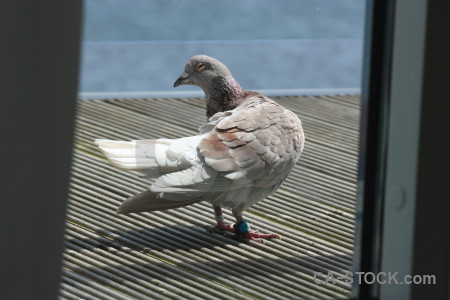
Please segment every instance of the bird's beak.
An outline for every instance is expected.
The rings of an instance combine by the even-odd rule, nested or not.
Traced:
[[[173,86],[174,88],[181,85],[188,84],[187,79],[188,81],[189,75],[187,72],[183,72],[180,76],[175,82]]]

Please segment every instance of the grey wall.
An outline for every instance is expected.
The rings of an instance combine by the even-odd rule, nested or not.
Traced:
[[[0,218],[0,299],[56,299],[59,287],[66,198],[68,189],[78,71],[78,64],[81,18],[81,1],[55,1],[16,0],[0,2],[0,36],[1,40],[0,53],[0,135],[1,139],[0,156],[1,165],[0,194],[1,203]]]

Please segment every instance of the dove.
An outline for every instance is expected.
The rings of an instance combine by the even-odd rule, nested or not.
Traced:
[[[143,176],[154,180],[148,189],[124,201],[116,212],[120,214],[164,210],[186,206],[202,201],[210,202],[214,212],[216,223],[209,231],[226,233],[229,237],[241,240],[259,241],[282,237],[276,233],[264,234],[251,230],[242,213],[252,205],[275,193],[295,165],[303,150],[305,139],[301,121],[296,115],[271,99],[257,92],[244,90],[236,81],[227,67],[217,59],[204,55],[198,55],[191,58],[185,66],[184,71],[174,83],[174,87],[182,85],[193,85],[199,87],[204,91],[206,104],[206,122],[200,127],[197,135],[175,139],[167,139],[120,141],[97,139],[96,143],[112,165],[120,169],[141,172]],[[225,224],[222,208],[230,209],[236,220],[236,224]]]

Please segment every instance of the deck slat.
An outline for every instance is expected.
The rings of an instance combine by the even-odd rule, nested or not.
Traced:
[[[282,235],[283,240],[273,240],[266,243],[240,243],[216,234],[206,233],[205,225],[214,223],[213,211],[207,203],[197,203],[191,206],[160,212],[118,215],[114,212],[124,199],[146,188],[149,183],[138,179],[136,173],[117,170],[109,164],[93,143],[96,138],[119,139],[174,138],[195,134],[197,127],[205,121],[204,102],[199,98],[177,99],[173,98],[87,100],[79,101],[67,222],[62,281],[60,299],[316,299],[349,297],[351,288],[349,284],[339,279],[335,285],[319,285],[314,282],[314,272],[341,274],[352,269],[357,162],[358,153],[359,97],[352,95],[341,96],[275,97],[276,101],[295,112],[302,120],[306,136],[305,150],[299,162],[276,194],[256,204],[244,213],[253,228],[265,232],[276,232]],[[225,221],[232,223],[233,219],[226,210]]]

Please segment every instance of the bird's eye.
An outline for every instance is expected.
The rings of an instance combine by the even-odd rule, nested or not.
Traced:
[[[206,65],[203,63],[199,63],[196,68],[196,71],[199,72],[203,71],[205,69]]]

